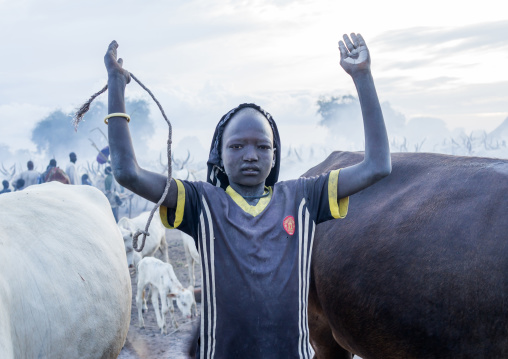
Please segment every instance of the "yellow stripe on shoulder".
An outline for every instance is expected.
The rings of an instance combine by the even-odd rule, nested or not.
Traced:
[[[340,169],[336,170],[332,170],[329,174],[328,187],[328,196],[331,215],[335,218],[343,218],[347,215],[349,202],[349,197],[342,198],[338,201],[337,199],[338,195],[338,180]]]
[[[178,226],[182,223],[183,219],[185,204],[185,188],[180,180],[176,179],[174,180],[177,185],[178,192],[177,199],[177,204],[175,214],[174,227],[170,224],[167,218],[167,207],[163,206],[160,206],[160,214],[161,220],[164,226],[170,229],[178,228]]]
[[[172,228],[171,227],[168,222],[167,217],[167,207],[161,205],[159,211],[160,218],[163,225],[168,228]]]

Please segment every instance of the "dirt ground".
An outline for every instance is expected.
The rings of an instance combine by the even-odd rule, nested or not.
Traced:
[[[126,342],[118,358],[123,359],[179,359],[188,358],[188,349],[192,334],[192,328],[199,324],[199,316],[191,319],[183,318],[175,302],[175,316],[179,326],[177,330],[171,323],[169,312],[165,319],[168,327],[166,335],[162,335],[158,327],[151,301],[147,301],[148,307],[148,311],[143,314],[145,324],[145,328],[139,328],[138,315],[135,299],[137,289],[135,276],[131,275],[132,291],[132,306],[130,326]],[[185,288],[190,285],[189,277],[182,240],[170,235],[170,231],[166,231],[166,236],[168,244],[168,250],[170,261],[174,269],[176,275]],[[201,279],[200,264],[195,264],[196,288],[200,287]],[[197,303],[198,316],[200,312],[200,303]],[[155,257],[161,258],[159,251]]]

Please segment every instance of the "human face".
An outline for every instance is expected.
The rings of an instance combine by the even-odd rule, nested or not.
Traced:
[[[267,119],[255,109],[246,108],[241,110],[230,119],[224,130],[222,137],[222,145],[221,150],[222,164],[228,177],[230,184],[235,184],[250,187],[259,185],[264,186],[264,183],[275,163],[273,143],[273,133]]]

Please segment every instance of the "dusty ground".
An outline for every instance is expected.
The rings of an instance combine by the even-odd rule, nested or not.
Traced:
[[[157,325],[154,311],[150,300],[148,303],[148,311],[144,313],[145,328],[141,329],[138,324],[138,317],[135,299],[137,288],[134,276],[130,276],[133,290],[132,301],[131,322],[126,342],[118,358],[123,359],[180,359],[187,358],[188,344],[191,338],[192,326],[199,324],[199,317],[190,319],[183,318],[175,303],[175,316],[180,328],[176,329],[172,326],[168,313],[166,320],[168,326],[167,335],[161,335],[160,330]],[[168,250],[170,261],[178,278],[185,288],[190,284],[183,246],[180,238],[175,238],[167,231]],[[196,287],[200,286],[201,280],[201,276],[200,265],[195,265],[196,281]],[[198,315],[200,312],[200,303],[197,303]],[[160,258],[159,252],[156,257]]]

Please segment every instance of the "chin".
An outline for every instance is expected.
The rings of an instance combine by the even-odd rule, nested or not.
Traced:
[[[234,180],[232,180],[236,183],[243,186],[256,186],[265,182],[266,178],[261,179],[257,176],[244,176],[240,179]]]

